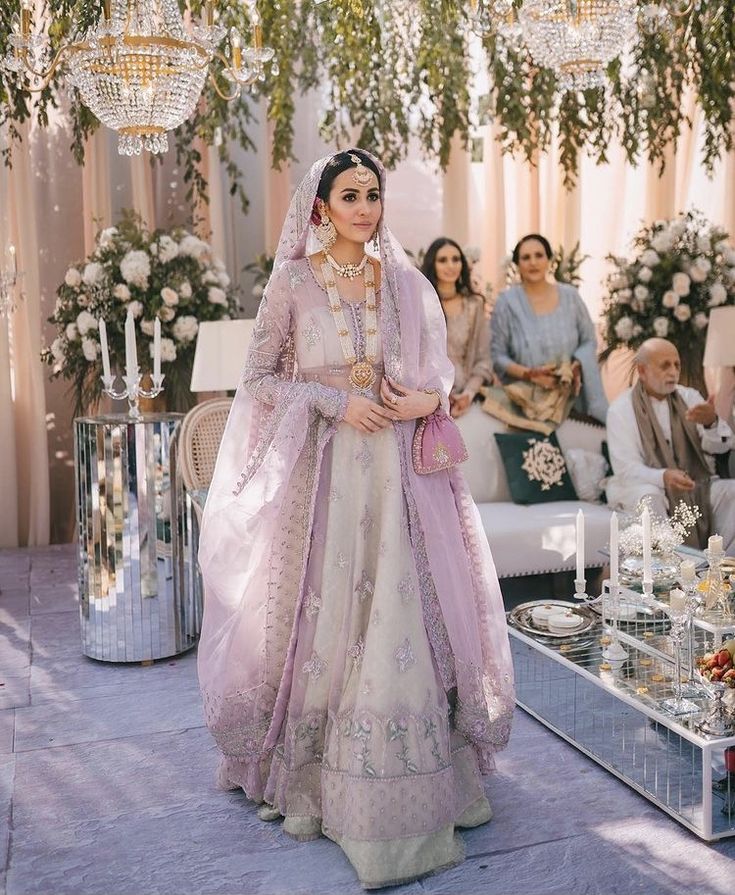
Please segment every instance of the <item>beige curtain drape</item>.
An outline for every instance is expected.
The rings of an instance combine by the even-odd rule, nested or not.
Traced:
[[[28,151],[15,153],[13,170],[3,168],[0,174],[0,195],[7,197],[1,211],[3,222],[0,231],[1,247],[11,241],[16,246],[18,266],[23,275],[19,285],[23,295],[14,312],[0,321],[0,420],[3,436],[0,440],[0,482],[3,498],[3,511],[0,515],[0,547],[45,545],[49,542],[50,520],[49,471],[43,367],[40,359],[41,343],[41,295],[38,268],[39,253],[34,180]],[[19,127],[24,141],[28,145],[30,127],[26,124]]]

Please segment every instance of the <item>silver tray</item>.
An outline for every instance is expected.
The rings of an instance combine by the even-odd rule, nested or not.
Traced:
[[[587,632],[599,622],[599,618],[589,608],[579,604],[568,601],[551,599],[532,601],[521,604],[509,612],[509,623],[520,630],[538,637],[542,637],[554,640],[569,640],[574,639]],[[585,623],[576,629],[561,634],[553,633],[547,628],[540,628],[534,625],[531,615],[532,610],[537,607],[547,605],[558,606],[564,609],[570,609],[585,619]]]

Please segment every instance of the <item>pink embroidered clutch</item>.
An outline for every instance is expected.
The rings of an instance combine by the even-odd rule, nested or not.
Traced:
[[[454,421],[441,409],[418,421],[414,436],[412,450],[414,471],[420,475],[425,475],[452,467],[467,460],[468,453],[460,432]]]

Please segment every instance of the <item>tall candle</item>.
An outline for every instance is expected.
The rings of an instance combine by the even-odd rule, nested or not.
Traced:
[[[137,350],[135,332],[135,324],[131,309],[128,311],[125,324],[126,369],[126,375],[130,378],[135,378],[138,374],[138,369]]]
[[[161,325],[160,318],[156,317],[154,324],[154,367],[153,372],[154,378],[159,377],[161,372]]]
[[[98,323],[101,348],[101,353],[103,369],[103,376],[107,379],[111,378],[110,361],[105,319],[100,317]]]
[[[695,563],[691,560],[683,560],[680,565],[680,581],[683,583],[690,583],[694,581],[696,577]]]
[[[610,587],[618,587],[618,572],[619,558],[618,535],[618,519],[617,514],[613,511],[610,521]]]
[[[715,553],[723,553],[723,540],[722,536],[716,534],[710,536],[708,540],[708,549]]]
[[[576,577],[578,581],[585,581],[585,549],[584,516],[583,511],[579,508],[576,519]]]
[[[651,525],[650,512],[647,506],[643,510],[642,516],[643,534],[643,583],[652,583],[652,565],[651,542]]]

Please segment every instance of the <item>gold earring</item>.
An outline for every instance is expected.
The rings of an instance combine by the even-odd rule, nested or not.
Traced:
[[[320,210],[320,223],[314,228],[316,235],[324,250],[327,251],[333,246],[337,238],[337,232],[333,223],[326,212]]]

